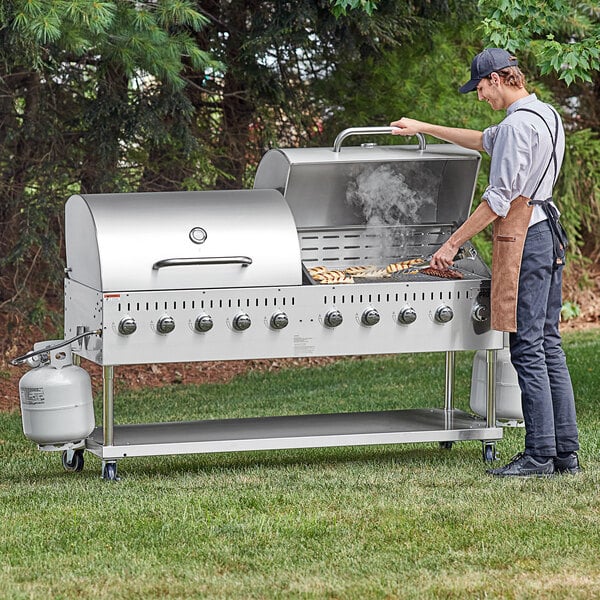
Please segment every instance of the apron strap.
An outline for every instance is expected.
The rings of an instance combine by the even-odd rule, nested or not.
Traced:
[[[568,247],[568,238],[566,232],[559,220],[559,215],[555,206],[551,203],[552,197],[544,200],[529,200],[529,204],[534,205],[540,205],[547,217],[550,228],[552,233],[554,250],[553,252],[555,265],[565,265],[566,256],[566,250]]]
[[[565,260],[566,250],[568,246],[568,239],[565,231],[559,220],[559,215],[555,206],[551,203],[552,199],[551,197],[544,200],[538,200],[534,199],[537,192],[548,171],[550,164],[554,163],[554,173],[553,184],[555,184],[558,176],[558,172],[556,152],[556,147],[558,136],[559,121],[556,112],[552,110],[555,121],[555,131],[553,135],[550,127],[545,119],[538,112],[525,108],[521,108],[514,112],[521,111],[531,113],[539,117],[546,126],[549,132],[552,143],[552,152],[550,160],[547,165],[541,178],[538,182],[529,202],[532,205],[540,205],[547,217],[553,237],[554,253],[554,262],[556,266],[565,264]]]
[[[542,182],[545,178],[551,163],[554,163],[554,172],[553,185],[555,184],[558,177],[558,170],[556,152],[556,147],[558,136],[559,121],[557,115],[553,109],[552,112],[555,119],[555,133],[553,137],[552,131],[546,120],[536,111],[526,108],[519,108],[514,112],[527,112],[538,116],[546,126],[549,132],[552,145],[552,152],[550,160],[547,165],[542,176],[538,182],[535,189],[531,195],[531,198],[534,198]]]

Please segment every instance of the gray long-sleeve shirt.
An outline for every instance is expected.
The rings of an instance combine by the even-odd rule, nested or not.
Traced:
[[[563,161],[565,145],[564,131],[560,117],[551,106],[538,100],[534,93],[509,105],[507,115],[502,122],[483,130],[483,147],[491,157],[489,185],[483,195],[492,210],[501,217],[506,216],[510,207],[510,202],[520,196],[531,197],[547,166],[551,160],[553,147],[550,132],[540,117],[517,109],[524,108],[535,111],[547,122],[554,138],[556,129],[556,118],[558,118],[558,132],[556,143],[556,167],[551,163],[535,195],[535,200],[543,200],[552,197],[552,189]],[[546,218],[541,206],[534,206],[530,226]]]

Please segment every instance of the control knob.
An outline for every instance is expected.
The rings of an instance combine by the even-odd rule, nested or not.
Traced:
[[[479,322],[484,322],[488,320],[490,315],[490,311],[488,305],[478,303],[474,305],[472,312],[472,317],[474,321]]]
[[[118,332],[122,335],[130,335],[134,333],[137,329],[137,325],[135,321],[132,317],[123,317],[119,323],[118,328]]]
[[[409,306],[402,309],[398,316],[398,321],[403,324],[410,324],[416,321],[417,317],[417,314],[414,308]]]
[[[162,334],[167,334],[171,332],[175,329],[175,322],[172,316],[163,316],[158,319],[156,326],[158,332]]]
[[[339,326],[343,321],[343,317],[340,311],[336,309],[332,309],[325,314],[324,320],[325,326],[333,328]]]
[[[213,321],[211,316],[207,314],[202,314],[197,317],[195,321],[194,326],[195,330],[199,332],[206,332],[210,331],[213,327]]]
[[[232,325],[233,329],[239,331],[243,331],[248,329],[251,325],[251,320],[248,314],[244,313],[240,313],[233,318]]]
[[[435,320],[440,323],[446,323],[452,320],[453,316],[454,316],[452,308],[446,305],[442,305],[436,310],[435,315]]]
[[[368,326],[372,326],[377,324],[380,320],[380,314],[376,309],[372,308],[368,308],[362,313],[361,320],[362,324]]]
[[[277,329],[277,330],[285,328],[289,323],[288,317],[285,313],[281,311],[276,311],[271,317],[270,321],[270,325],[273,329]]]

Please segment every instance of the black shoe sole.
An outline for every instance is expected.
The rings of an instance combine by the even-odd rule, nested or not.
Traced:
[[[548,478],[552,477],[557,474],[557,472],[549,473],[538,473],[516,474],[508,474],[494,473],[488,470],[486,473],[491,476],[501,478],[519,478],[523,479],[530,478]]]
[[[575,475],[579,474],[583,472],[583,470],[580,466],[576,468],[572,469],[564,469],[556,470],[555,472],[560,475]]]

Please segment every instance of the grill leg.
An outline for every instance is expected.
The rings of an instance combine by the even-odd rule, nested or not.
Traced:
[[[103,428],[104,446],[112,446],[114,441],[114,366],[103,366]]]
[[[103,437],[104,447],[112,446],[114,442],[114,366],[103,366]],[[106,480],[118,481],[116,461],[102,461],[102,478]]]
[[[447,412],[453,410],[454,404],[454,392],[455,370],[455,351],[447,351],[445,359],[445,397],[444,408]]]
[[[496,401],[495,394],[496,388],[495,371],[497,352],[496,350],[486,350],[487,379],[486,400],[486,424],[487,428],[496,426]],[[483,441],[483,460],[489,463],[498,459],[496,451],[496,442],[491,442]]]
[[[487,427],[496,427],[496,410],[495,387],[495,371],[497,351],[495,350],[486,350],[487,382],[486,407],[486,423]]]

